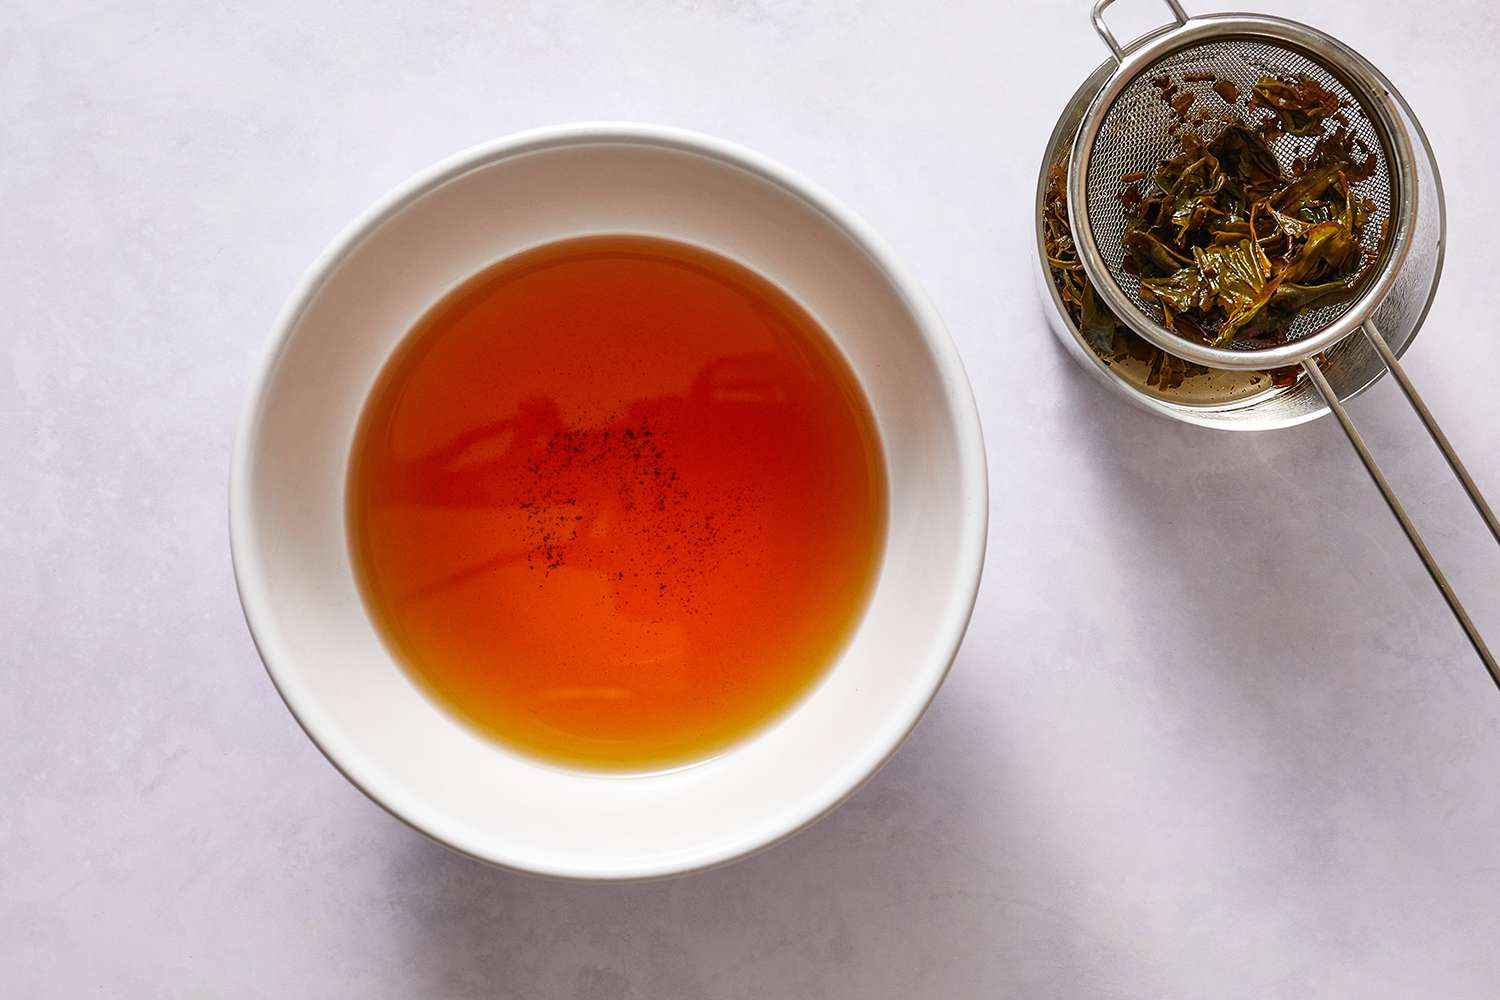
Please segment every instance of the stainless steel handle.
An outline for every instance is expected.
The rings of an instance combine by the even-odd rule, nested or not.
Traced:
[[[1371,321],[1362,325],[1362,332],[1379,354],[1387,368],[1395,378],[1409,402],[1444,457],[1496,541],[1500,544],[1500,522],[1444,434],[1386,341]]]
[[[1092,21],[1094,28],[1111,52],[1117,62],[1123,62],[1125,51],[1106,24],[1103,18],[1104,11],[1116,1],[1114,0],[1096,0],[1092,10]],[[1179,0],[1162,0],[1171,10],[1178,26],[1185,25],[1189,19]]]
[[[1302,367],[1331,409],[1377,487],[1394,515],[1497,686],[1500,687],[1500,668],[1472,621],[1381,470],[1336,394],[1319,368],[1316,357],[1302,361]],[[1396,378],[1463,483],[1471,499],[1480,510],[1492,532],[1495,528],[1493,514],[1452,450],[1442,433],[1402,372]],[[1383,339],[1370,323],[1364,333],[1392,366],[1393,374],[1401,370]]]

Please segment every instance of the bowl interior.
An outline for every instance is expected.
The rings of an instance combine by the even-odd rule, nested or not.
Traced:
[[[248,407],[231,483],[231,524],[237,577],[251,628],[273,679],[303,726],[339,769],[387,809],[448,845],[493,863],[560,876],[599,878],[661,875],[717,863],[764,845],[814,820],[872,773],[913,725],[944,676],[968,620],[982,560],[986,505],[983,452],[972,400],[957,357],[930,308],[859,222],[779,167],[721,143],[664,130],[617,127],[536,132],[464,154],[415,181],[377,207],[328,252],[293,299]],[[361,407],[383,363],[416,319],[455,285],[496,260],[553,239],[607,232],[643,233],[694,243],[740,261],[778,284],[818,318],[842,349],[870,399],[886,455],[891,494],[885,562],[863,623],[824,681],[791,712],[742,745],[705,763],[659,775],[621,777],[566,771],[504,750],[456,722],[417,688],[391,656],[367,619],[351,569],[343,521],[347,458]]]

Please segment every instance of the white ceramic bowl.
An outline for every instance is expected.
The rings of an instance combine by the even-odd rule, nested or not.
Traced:
[[[659,127],[609,124],[553,128],[516,135],[461,154],[420,175],[370,209],[314,265],[286,307],[252,386],[236,444],[230,483],[231,540],[238,587],[250,629],[275,686],[310,737],[343,774],[385,809],[446,845],[489,863],[559,877],[610,879],[662,876],[719,864],[765,846],[811,823],[846,797],[891,754],[920,717],[948,670],[969,619],[980,576],[987,522],[985,461],[978,418],[961,363],[936,313],[884,245],[852,214],[810,184],[766,158],[705,136]],[[558,238],[610,231],[652,234],[697,244],[747,264],[798,299],[836,339],[869,396],[886,453],[890,491],[888,548],[868,611],[840,659],[811,694],[768,728],[715,759],[669,773],[620,777],[568,771],[506,751],[457,722],[419,690],[393,658],[369,622],[352,574],[343,519],[346,468],[357,417],[381,366],[416,319],[457,284],[498,259]]]

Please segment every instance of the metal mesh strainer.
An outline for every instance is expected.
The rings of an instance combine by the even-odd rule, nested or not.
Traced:
[[[1175,0],[1167,0],[1179,25],[1123,52],[1103,24],[1102,13],[1114,0],[1097,2],[1095,23],[1120,64],[1085,116],[1073,145],[1069,174],[1069,206],[1080,259],[1104,302],[1137,333],[1173,354],[1216,369],[1262,369],[1294,364],[1318,353],[1355,331],[1388,293],[1410,246],[1416,203],[1412,147],[1393,102],[1361,56],[1319,31],[1280,19],[1242,14],[1188,19]],[[1324,123],[1328,132],[1344,123],[1377,159],[1373,175],[1355,186],[1355,193],[1376,205],[1363,234],[1364,249],[1375,259],[1363,271],[1361,293],[1344,302],[1303,313],[1294,323],[1284,343],[1240,342],[1222,349],[1185,339],[1162,325],[1159,308],[1141,297],[1138,282],[1124,270],[1127,214],[1119,198],[1122,177],[1134,172],[1150,173],[1182,140],[1171,128],[1177,121],[1155,82],[1162,79],[1195,94],[1195,109],[1222,113],[1184,124],[1207,140],[1234,111],[1198,75],[1228,80],[1245,94],[1264,76],[1292,77],[1300,73],[1312,77],[1340,99],[1341,115]],[[1313,148],[1319,137],[1280,136],[1271,146],[1284,171]]]
[[[1207,143],[1233,112],[1203,76],[1229,81],[1244,95],[1264,76],[1291,77],[1304,73],[1338,97],[1350,130],[1377,159],[1373,175],[1353,186],[1352,193],[1376,206],[1362,232],[1362,250],[1381,268],[1387,255],[1379,237],[1402,193],[1390,173],[1389,138],[1374,120],[1359,112],[1363,100],[1321,63],[1293,48],[1245,38],[1202,42],[1167,54],[1140,72],[1105,111],[1095,138],[1084,183],[1093,237],[1115,283],[1121,286],[1137,309],[1155,318],[1157,307],[1138,296],[1139,285],[1124,269],[1127,214],[1118,196],[1121,177],[1136,172],[1149,176],[1159,162],[1172,155],[1179,122],[1154,81],[1167,78],[1180,91],[1192,93],[1204,119],[1182,122],[1183,130],[1196,132]],[[1350,311],[1355,303],[1349,300],[1302,314],[1294,322],[1286,339],[1297,340],[1324,328]],[[1297,159],[1310,156],[1320,137],[1281,135],[1271,146],[1285,173]],[[1330,119],[1325,130],[1336,127]]]
[[[1498,686],[1500,670],[1320,369],[1318,355],[1358,330],[1368,339],[1396,379],[1498,542],[1500,524],[1370,318],[1395,284],[1412,243],[1417,193],[1412,147],[1393,98],[1382,86],[1379,74],[1357,53],[1320,31],[1283,19],[1241,14],[1188,17],[1178,0],[1164,0],[1177,22],[1124,48],[1117,42],[1102,17],[1114,0],[1095,0],[1093,23],[1118,65],[1085,114],[1071,149],[1068,177],[1069,218],[1079,260],[1100,299],[1124,324],[1164,351],[1211,368],[1253,370],[1300,364],[1332,410]],[[1285,78],[1306,74],[1339,98],[1341,113],[1324,123],[1325,131],[1345,127],[1376,157],[1373,174],[1353,187],[1353,193],[1375,205],[1361,238],[1369,259],[1349,300],[1299,313],[1282,342],[1248,340],[1221,348],[1183,337],[1164,326],[1158,306],[1141,295],[1139,281],[1125,270],[1127,210],[1120,197],[1122,178],[1139,173],[1148,176],[1179,147],[1186,129],[1207,140],[1235,110],[1211,88],[1224,79],[1244,94],[1266,76]],[[1319,138],[1287,135],[1275,139],[1271,148],[1286,173],[1297,158],[1307,156]],[[1163,81],[1194,94],[1195,115],[1185,118],[1163,101]]]

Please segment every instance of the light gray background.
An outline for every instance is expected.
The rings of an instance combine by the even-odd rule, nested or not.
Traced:
[[[96,4],[2,0],[0,10],[0,987],[7,997],[1160,998],[1495,997],[1500,986],[1500,699],[1332,422],[1253,437],[1189,428],[1132,410],[1085,377],[1048,333],[1029,276],[1030,201],[1042,144],[1064,100],[1102,56],[1081,0],[923,4],[893,0]],[[316,253],[367,203],[433,160],[510,130],[586,117],[652,120],[706,130],[770,153],[834,191],[880,230],[926,284],[967,360],[988,437],[993,498],[987,574],[968,641],[934,708],[896,759],[842,810],[784,845],[724,870],[659,884],[591,887],[505,875],[450,854],[389,818],[343,781],[301,734],[263,674],[242,623],[231,580],[225,525],[226,460],[249,369],[285,296]],[[1316,21],[1364,52],[1402,87],[1430,131],[1448,182],[1451,243],[1442,292],[1408,365],[1482,482],[1500,495],[1500,218],[1496,11],[1489,2],[1267,1],[1270,11]],[[1388,383],[1354,408],[1463,593],[1500,645],[1500,557]],[[1121,22],[1143,28],[1157,4],[1124,0]]]

